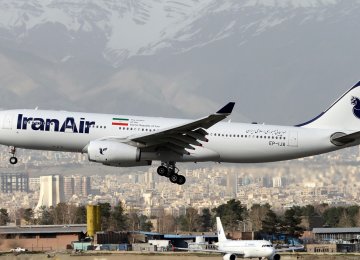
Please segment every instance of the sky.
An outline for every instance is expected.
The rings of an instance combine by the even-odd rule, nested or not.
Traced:
[[[320,1],[281,0],[175,1],[162,0],[156,1],[79,1],[67,2],[34,0],[26,1],[15,1],[5,0],[0,3],[0,105],[1,109],[30,108],[56,109],[105,113],[190,118],[198,118],[214,112],[230,101],[237,102],[232,117],[233,121],[294,125],[308,120],[319,114],[360,79],[357,63],[359,59],[359,1],[324,0]]]

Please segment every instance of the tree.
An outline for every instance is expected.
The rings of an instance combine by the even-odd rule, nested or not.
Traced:
[[[139,218],[139,227],[141,231],[151,231],[153,227],[153,226],[152,222],[148,219],[148,217],[144,215],[140,215]]]
[[[206,208],[202,210],[202,214],[199,217],[199,231],[204,232],[210,231],[212,228],[212,218],[211,213],[209,208]]]
[[[97,204],[100,206],[101,226],[101,230],[104,231],[108,231],[108,230],[110,226],[111,207],[110,203],[101,203]]]
[[[136,211],[133,211],[128,214],[128,223],[129,229],[133,231],[137,230],[141,230],[140,227],[140,220],[138,214],[137,215]]]
[[[275,213],[275,212],[270,209],[269,210],[266,214],[264,219],[262,222],[262,227],[261,231],[266,233],[271,234],[275,233],[279,231],[280,222],[278,217]]]
[[[68,214],[68,206],[66,203],[62,202],[60,203],[59,203],[53,208],[52,212],[53,214],[54,224],[68,224],[67,220]]]
[[[83,205],[76,207],[75,214],[75,218],[74,223],[77,224],[82,224],[87,223],[86,211],[86,207]]]
[[[196,209],[191,207],[190,207],[186,209],[186,214],[180,217],[180,229],[183,231],[193,232],[197,231],[198,227],[199,215]]]
[[[301,211],[299,207],[293,207],[285,211],[282,226],[282,232],[291,236],[299,237],[302,234],[304,229],[300,226],[301,222]]]
[[[264,221],[266,217],[268,212],[270,211],[271,207],[269,204],[262,205],[256,204],[254,204],[251,208],[249,212],[249,218],[252,224],[252,229],[253,231],[257,231],[262,230],[263,221]]]
[[[9,221],[10,223],[9,213],[8,215],[7,209],[3,208],[1,208],[0,211],[0,225],[3,226],[7,224]]]
[[[52,207],[48,208],[44,206],[41,206],[38,213],[39,214],[38,223],[40,225],[52,225],[54,224],[54,220],[52,212],[53,208]]]
[[[128,223],[126,215],[125,215],[123,207],[121,202],[119,202],[118,205],[115,206],[111,213],[111,226],[112,230],[121,231],[126,230],[128,227]]]
[[[162,233],[167,233],[176,232],[177,230],[177,224],[176,220],[174,216],[167,214],[163,214],[159,220],[160,221],[162,222],[158,224],[162,226],[161,227]]]
[[[216,215],[220,217],[225,228],[225,229],[234,231],[238,229],[240,224],[243,220],[245,215],[246,215],[246,209],[245,207],[241,205],[240,201],[233,199],[229,201],[225,204],[223,204],[218,207],[214,209]]]
[[[340,220],[340,216],[342,215],[344,208],[342,207],[330,207],[324,211],[323,217],[324,217],[326,227],[327,226],[334,227],[338,226],[338,224]]]
[[[343,211],[339,219],[338,225],[336,226],[341,227],[352,227],[354,226],[354,222],[351,216],[347,211],[348,210],[343,210]]]
[[[34,213],[33,209],[29,208],[25,209],[24,208],[23,214],[23,218],[29,226],[30,223],[30,225],[34,225],[36,222],[34,218]]]

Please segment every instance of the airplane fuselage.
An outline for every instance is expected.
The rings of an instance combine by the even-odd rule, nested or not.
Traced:
[[[145,133],[154,133],[162,129],[190,122],[190,120],[169,118],[132,116],[56,111],[32,110],[9,110],[0,112],[0,144],[28,149],[48,150],[74,152],[86,152],[85,148],[91,141],[107,137],[115,137],[119,140],[125,140],[134,135]],[[202,146],[198,146],[193,150],[187,150],[191,153],[180,156],[176,155],[175,161],[207,161],[241,163],[250,163],[280,161],[314,155],[332,151],[342,148],[333,144],[330,140],[331,135],[335,132],[334,130],[255,124],[220,122],[206,130],[208,142],[201,142]],[[142,159],[157,160],[171,160],[171,153],[160,153],[144,155]]]
[[[228,241],[219,242],[218,245],[218,250],[225,252],[230,252],[233,254],[238,254],[246,258],[268,258],[275,254],[275,250],[273,246],[272,246],[271,242],[263,240],[226,240]]]

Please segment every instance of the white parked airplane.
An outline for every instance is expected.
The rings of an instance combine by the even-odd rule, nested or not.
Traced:
[[[197,120],[190,120],[166,118],[83,113],[60,111],[34,110],[9,110],[0,112],[0,144],[9,146],[11,155],[10,164],[16,164],[18,159],[14,156],[17,148],[62,151],[87,153],[89,160],[112,166],[125,167],[150,165],[154,160],[163,162],[156,171],[162,176],[168,177],[171,182],[183,185],[186,180],[184,176],[179,174],[175,162],[202,162],[206,161],[240,163],[254,163],[287,160],[329,152],[360,144],[360,81],[336,101],[331,107],[309,122],[295,126],[283,126],[220,122],[233,112],[234,103],[230,102],[214,114]]]
[[[224,254],[223,259],[226,260],[234,260],[238,257],[245,258],[254,258],[276,260],[280,260],[280,255],[276,253],[276,251],[271,242],[264,240],[229,240],[226,238],[224,230],[221,221],[219,217],[216,218],[217,224],[217,229],[218,241],[216,244],[218,249],[199,249],[177,248],[177,249],[190,251],[207,252],[219,253]]]

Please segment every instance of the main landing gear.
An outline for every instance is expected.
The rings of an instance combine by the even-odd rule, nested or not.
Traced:
[[[17,164],[18,160],[15,155],[16,153],[16,147],[12,147],[14,146],[10,147],[10,154],[12,154],[12,155],[9,160],[10,164],[14,165]]]
[[[157,173],[161,176],[163,176],[169,178],[170,182],[175,183],[179,185],[183,185],[186,181],[186,180],[185,176],[181,175],[178,174],[179,170],[175,165],[175,162],[170,162],[166,163],[162,163],[162,165],[157,168]]]

